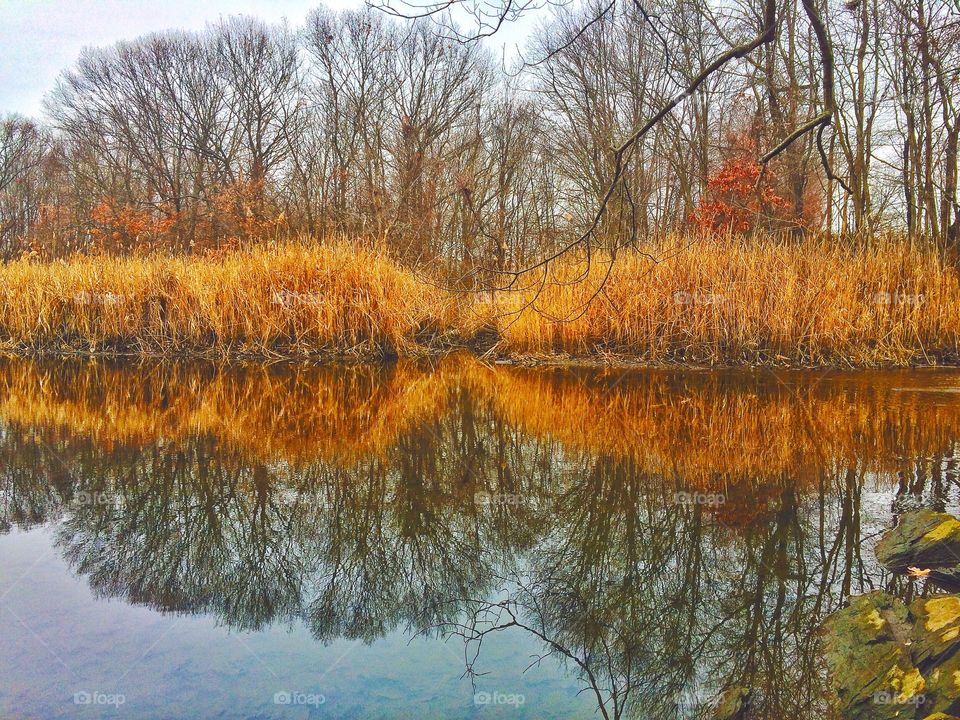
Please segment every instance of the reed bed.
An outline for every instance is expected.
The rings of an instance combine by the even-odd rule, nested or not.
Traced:
[[[879,366],[883,365],[956,364],[960,356],[960,275],[933,248],[917,247],[897,238],[878,239],[857,250],[834,240],[761,237],[748,240],[675,237],[619,255],[612,265],[596,253],[589,264],[570,256],[523,277],[514,292],[450,294],[377,252],[345,242],[288,241],[209,256],[77,257],[49,264],[26,259],[0,266],[0,351],[16,354],[79,352],[169,355],[320,357],[343,354],[368,356],[415,355],[463,345],[494,354],[543,358],[566,356],[703,365]]]
[[[855,249],[821,239],[770,238],[701,240],[679,237],[620,255],[613,265],[596,255],[588,267],[584,261],[560,263],[544,276],[527,278],[525,291],[497,298],[496,309],[502,329],[501,347],[511,352],[572,355],[625,354],[655,363],[821,365],[868,366],[955,363],[960,353],[960,274],[933,249],[922,249],[895,238],[879,240],[867,248]]]
[[[350,353],[369,355],[389,355],[412,351],[424,334],[432,334],[448,323],[449,300],[379,254],[343,243],[319,244],[291,242],[234,251],[213,256],[78,257],[61,262],[41,263],[23,260],[0,266],[0,347],[23,353],[64,352],[118,352],[142,354],[273,355],[316,355]]]

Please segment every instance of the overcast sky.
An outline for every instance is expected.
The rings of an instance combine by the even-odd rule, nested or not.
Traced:
[[[238,14],[254,15],[272,22],[287,20],[292,27],[301,25],[309,10],[319,5],[322,0],[0,0],[0,117],[12,112],[36,116],[40,114],[42,97],[52,88],[59,73],[74,62],[83,47],[107,45],[123,39],[131,39],[150,32],[172,28],[199,29],[225,15]],[[323,4],[333,8],[359,7],[363,0],[327,0]]]

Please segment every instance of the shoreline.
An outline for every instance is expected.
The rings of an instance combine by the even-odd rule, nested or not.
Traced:
[[[494,293],[444,291],[382,253],[343,241],[301,240],[254,246],[219,255],[76,256],[53,262],[22,260],[0,266],[0,353],[19,356],[159,357],[317,362],[363,362],[437,356],[467,351],[484,361],[543,366],[732,368],[737,367],[868,369],[960,366],[960,271],[934,252],[895,239],[877,248],[852,249],[814,239],[793,242],[765,236],[748,242],[734,239],[709,241],[690,252],[657,263],[649,259],[659,249],[621,255],[607,275],[598,259],[583,267],[573,258],[550,269],[542,284]]]
[[[645,370],[659,369],[693,371],[762,370],[817,371],[849,371],[960,370],[960,358],[936,359],[906,363],[893,361],[861,363],[842,362],[796,363],[788,360],[709,363],[664,359],[654,361],[639,355],[607,353],[596,355],[490,353],[489,349],[461,345],[441,348],[424,347],[402,353],[354,352],[265,352],[253,351],[222,352],[215,349],[205,350],[155,351],[60,349],[14,349],[0,347],[0,358],[39,361],[81,360],[132,363],[149,361],[198,362],[230,365],[250,363],[261,365],[279,364],[325,366],[332,365],[391,365],[399,362],[430,363],[460,356],[491,366],[552,369]]]

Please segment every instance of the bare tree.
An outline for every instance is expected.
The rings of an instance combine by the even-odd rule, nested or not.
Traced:
[[[45,190],[43,165],[47,155],[49,142],[44,132],[30,121],[15,116],[0,121],[0,258],[10,257],[17,249],[16,240],[31,231],[34,223],[38,221]]]
[[[797,222],[761,227],[869,238],[882,228],[904,228],[910,238],[956,249],[960,217],[957,186],[960,118],[956,99],[960,12],[947,0],[832,0],[708,2],[704,0],[597,0],[556,2],[515,66],[504,70],[479,41],[520,17],[547,10],[544,3],[501,0],[491,3],[378,0],[359,12],[314,11],[300,30],[232,17],[197,33],[167,32],[84,52],[47,99],[49,162],[32,164],[56,207],[64,251],[90,242],[105,208],[163,227],[163,241],[185,250],[224,238],[255,239],[272,227],[321,235],[340,233],[385,247],[404,263],[433,266],[473,289],[510,288],[541,281],[561,256],[611,261],[621,249],[693,225],[701,208],[711,200],[711,180],[731,157],[751,156],[760,183],[772,183]],[[142,238],[121,232],[120,252],[138,246]],[[38,200],[27,232],[37,234]]]

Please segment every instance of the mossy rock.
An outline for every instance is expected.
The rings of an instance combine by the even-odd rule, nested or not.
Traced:
[[[843,717],[852,720],[892,720],[913,717],[925,687],[925,680],[913,663],[906,642],[912,625],[908,610],[902,601],[881,590],[851,599],[850,605],[828,617],[824,625],[826,632],[825,644],[827,664]]]
[[[712,715],[712,720],[740,720],[745,717],[748,709],[751,692],[749,688],[738,686],[727,690],[720,696],[717,702]]]
[[[924,672],[926,686],[924,690],[926,701],[923,705],[925,712],[932,713],[946,713],[950,715],[955,715],[960,712],[960,654],[954,654]]]
[[[829,616],[824,625],[826,658],[842,717],[852,720],[922,719],[927,720],[946,720],[960,714],[960,643],[960,595],[940,595],[917,599],[907,608],[901,600],[881,591],[850,599],[850,606]]]
[[[960,521],[952,515],[928,510],[906,512],[900,517],[898,525],[885,533],[875,548],[876,557],[883,565],[892,570],[903,570],[912,564],[926,568],[938,568],[956,566],[960,561]]]
[[[914,627],[911,636],[911,655],[915,664],[919,667],[924,668],[949,658],[960,646],[958,639],[960,635],[960,595],[938,595],[932,597],[918,599],[911,604],[910,612],[914,620]]]

